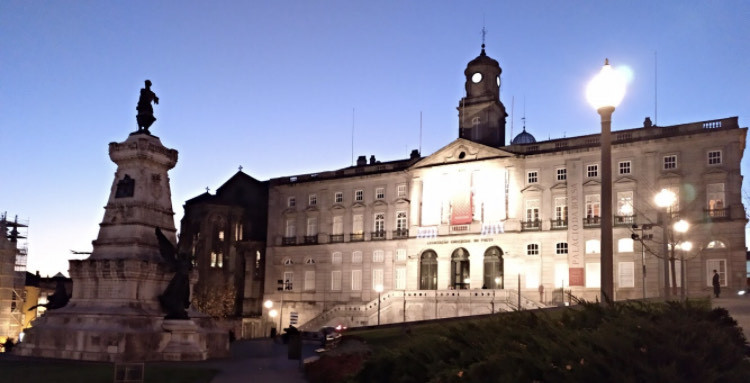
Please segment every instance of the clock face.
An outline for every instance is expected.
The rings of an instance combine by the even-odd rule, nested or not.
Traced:
[[[482,79],[482,74],[478,72],[477,72],[472,75],[471,79],[473,83],[479,83]]]
[[[498,74],[496,81],[497,79],[497,84],[499,88],[500,85],[500,77]]]

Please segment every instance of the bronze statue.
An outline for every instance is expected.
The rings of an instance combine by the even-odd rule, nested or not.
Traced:
[[[39,307],[44,307],[48,310],[53,310],[61,308],[67,305],[71,297],[67,293],[64,278],[56,278],[56,285],[55,290],[53,294],[47,297],[47,304],[39,304],[31,307],[27,311],[32,311]]]
[[[159,100],[155,93],[150,88],[152,84],[150,80],[145,80],[145,87],[140,90],[140,97],[136,109],[138,113],[136,117],[138,126],[138,132],[143,132],[150,135],[149,128],[157,118],[154,117],[153,110],[151,103],[158,104]]]
[[[190,304],[190,290],[189,273],[192,265],[188,255],[182,254],[178,254],[176,248],[164,235],[158,227],[155,231],[159,244],[161,255],[174,273],[173,277],[169,283],[163,294],[159,296],[159,300],[162,307],[167,313],[164,319],[190,319],[186,311]]]

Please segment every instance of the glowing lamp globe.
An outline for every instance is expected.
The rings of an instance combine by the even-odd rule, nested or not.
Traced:
[[[654,201],[658,207],[665,208],[671,206],[676,202],[676,197],[675,193],[667,189],[663,189],[655,195]]]
[[[383,291],[383,285],[378,284],[378,285],[375,286],[375,291],[379,293],[382,293]]]
[[[605,64],[598,75],[593,78],[588,84],[586,92],[588,102],[597,110],[608,107],[616,108],[624,98],[626,85],[626,81],[624,77],[612,68],[607,59],[605,59]]]
[[[680,249],[684,251],[689,252],[691,249],[692,251],[692,246],[693,246],[691,242],[687,241],[680,244]]]
[[[683,219],[680,220],[674,223],[674,227],[673,225],[675,231],[681,233],[686,233],[689,228],[689,223]]]

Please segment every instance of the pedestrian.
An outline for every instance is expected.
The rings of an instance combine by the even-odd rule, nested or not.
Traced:
[[[544,288],[543,284],[540,284],[538,290],[540,298],[540,302],[544,303]]]
[[[720,292],[720,277],[716,269],[713,270],[714,274],[712,280],[713,290],[714,288],[714,294],[716,298],[719,298]]]

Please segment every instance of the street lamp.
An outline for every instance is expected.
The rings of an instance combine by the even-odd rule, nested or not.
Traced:
[[[670,265],[672,273],[672,277],[673,287],[676,287],[675,249],[678,245],[674,233],[678,233],[682,234],[686,232],[689,228],[688,222],[682,219],[673,224],[672,227],[673,232],[670,238]],[[681,283],[681,295],[684,299],[685,290],[684,292],[685,287],[683,283]],[[683,266],[682,261],[684,261],[684,255],[681,262],[681,273],[683,270]]]
[[[685,254],[691,251],[693,244],[689,241],[680,243],[680,250],[682,250],[681,255],[681,297],[684,301],[686,299],[687,291],[687,273],[685,259]]]
[[[602,168],[601,205],[602,214],[601,229],[601,289],[602,301],[614,300],[613,265],[613,235],[612,228],[613,222],[612,207],[611,120],[612,114],[623,98],[625,93],[625,80],[619,73],[615,72],[609,64],[608,59],[605,59],[605,63],[599,74],[590,81],[587,88],[587,98],[589,102],[601,116],[601,164]]]
[[[669,257],[667,254],[667,243],[669,242],[668,231],[669,230],[667,220],[668,211],[676,202],[676,197],[675,193],[667,189],[663,189],[655,195],[654,200],[657,206],[664,209],[658,213],[663,217],[658,220],[662,223],[663,243],[662,247],[664,256],[664,278],[665,282],[664,289],[664,293],[665,299],[669,299],[670,295],[669,270]],[[669,220],[671,221],[671,216]]]
[[[375,290],[378,294],[378,308],[377,325],[380,325],[380,308],[381,298],[381,294],[383,291],[383,285],[379,284],[375,286]]]
[[[271,313],[270,311],[275,311],[276,310],[271,310],[272,309],[273,305],[273,302],[270,300],[266,300],[263,305],[265,308],[269,310],[269,316],[271,316]],[[263,329],[265,335],[266,328],[266,324],[264,324]],[[275,323],[275,320],[272,320],[272,323]]]

